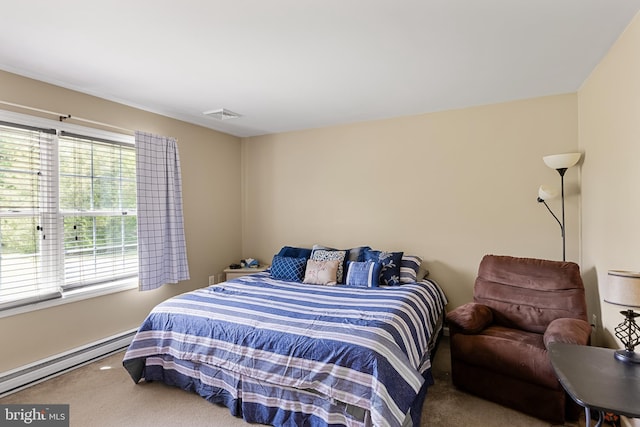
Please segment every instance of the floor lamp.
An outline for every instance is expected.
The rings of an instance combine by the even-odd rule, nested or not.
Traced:
[[[581,159],[581,153],[567,153],[561,154],[544,156],[543,159],[544,163],[549,167],[556,170],[559,174],[561,178],[561,201],[562,211],[561,220],[556,216],[547,204],[546,200],[557,197],[557,190],[551,187],[545,186],[544,185],[539,188],[537,201],[544,204],[547,209],[556,220],[560,226],[561,230],[563,255],[563,261],[566,261],[565,217],[564,188],[564,176],[567,169],[575,165]]]

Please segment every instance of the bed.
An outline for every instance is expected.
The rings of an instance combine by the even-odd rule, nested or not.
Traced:
[[[394,427],[418,425],[423,401],[433,380],[431,373],[431,358],[441,331],[446,296],[434,281],[426,279],[397,286],[362,288],[346,286],[321,286],[277,279],[267,271],[238,278],[173,297],[157,305],[143,322],[124,356],[123,365],[134,381],[158,381],[197,393],[212,403],[226,405],[231,413],[249,422],[283,426],[385,426]]]

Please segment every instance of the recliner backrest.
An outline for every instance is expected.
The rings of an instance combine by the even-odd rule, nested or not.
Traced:
[[[492,309],[494,317],[494,323],[531,332],[544,333],[549,323],[558,318],[575,318],[587,321],[587,309],[583,283],[580,274],[579,266],[572,262],[565,262],[528,258],[519,258],[507,256],[487,255],[481,261],[474,287],[474,301],[486,305]]]

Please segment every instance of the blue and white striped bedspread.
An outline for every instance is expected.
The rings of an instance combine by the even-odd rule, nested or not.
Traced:
[[[374,426],[400,426],[424,381],[422,374],[430,368],[428,343],[439,314],[443,311],[446,299],[440,288],[431,281],[386,288],[357,288],[341,286],[329,287],[274,280],[266,273],[258,273],[176,296],[156,306],[143,323],[124,357],[124,361],[166,354],[174,358],[212,365],[226,370],[281,386],[314,390],[330,398],[369,410]]]

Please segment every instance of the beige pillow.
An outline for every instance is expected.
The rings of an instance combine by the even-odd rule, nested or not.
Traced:
[[[332,285],[337,285],[337,272],[340,261],[336,260],[316,261],[318,260],[308,259],[306,267],[305,276],[303,282],[307,284]]]

